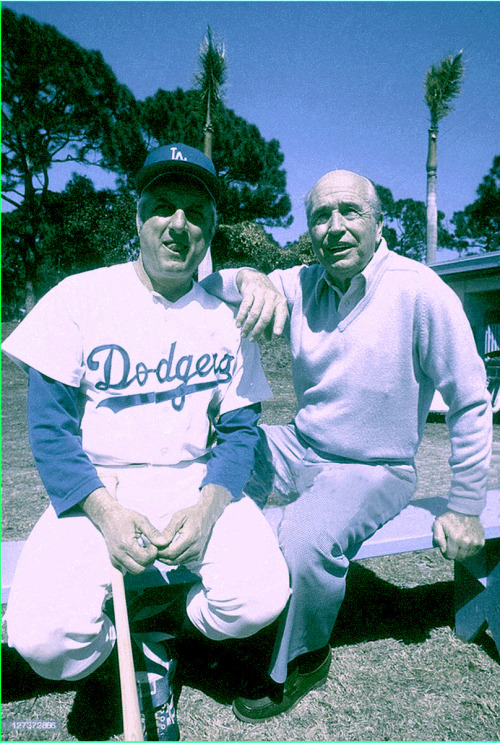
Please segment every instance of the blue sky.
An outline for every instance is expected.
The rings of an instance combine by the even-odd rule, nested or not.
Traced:
[[[466,80],[455,110],[441,123],[438,144],[438,206],[448,218],[476,199],[476,190],[500,149],[500,2],[181,2],[137,0],[114,2],[57,0],[46,2],[3,2],[3,6],[56,26],[62,33],[89,49],[99,49],[119,80],[141,101],[159,89],[191,88],[199,49],[208,24],[226,46],[228,62],[227,106],[258,127],[265,139],[278,138],[285,157],[289,195],[292,199],[294,222],[291,228],[272,231],[282,245],[306,232],[303,197],[320,176],[336,167],[356,171],[391,189],[395,198],[410,198],[425,201],[428,112],[423,96],[423,82],[427,68],[463,48]],[[50,184],[57,191],[72,173],[62,171]],[[98,186],[109,184],[101,176],[93,178]]]

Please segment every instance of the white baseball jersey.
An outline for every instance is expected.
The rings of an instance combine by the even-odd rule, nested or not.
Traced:
[[[81,427],[83,448],[94,464],[142,464],[171,465],[200,458],[212,447],[211,421],[219,415],[270,398],[272,394],[261,367],[258,346],[243,339],[235,324],[232,310],[195,283],[190,291],[174,304],[142,284],[131,262],[70,276],[46,294],[2,345],[4,352],[23,368],[32,367],[47,376],[65,384],[80,388],[84,405]]]

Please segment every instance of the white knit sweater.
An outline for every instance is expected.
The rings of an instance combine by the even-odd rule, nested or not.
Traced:
[[[477,352],[471,329],[458,297],[430,268],[389,251],[383,240],[370,263],[352,282],[344,296],[332,285],[324,269],[318,265],[274,271],[269,277],[287,299],[291,316],[286,329],[291,344],[293,381],[298,403],[295,424],[299,435],[317,451],[332,457],[371,463],[412,463],[419,446],[435,389],[439,390],[449,408],[446,418],[450,433],[452,478],[449,507],[457,512],[478,515],[483,508],[491,449],[492,417],[484,365]],[[224,299],[235,301],[234,280],[236,271],[224,272]]]

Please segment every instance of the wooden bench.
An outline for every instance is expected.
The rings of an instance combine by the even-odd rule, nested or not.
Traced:
[[[488,491],[486,506],[480,517],[485,530],[486,546],[474,557],[454,564],[455,609],[455,629],[458,636],[467,641],[473,640],[484,627],[488,625],[500,653],[500,490]],[[446,510],[446,499],[441,497],[415,499],[397,516],[382,527],[371,537],[362,544],[353,559],[357,560],[428,549],[432,548],[432,522]],[[157,563],[152,568],[137,576],[126,575],[127,586],[138,589],[160,585],[193,581],[193,575],[183,567],[172,569]],[[2,542],[1,591],[2,604],[7,602],[17,561],[25,541]],[[279,517],[281,509],[275,508],[268,511],[270,517]]]
[[[500,490],[488,491],[487,503],[481,515],[486,541],[485,547],[475,556],[460,562],[454,561],[455,630],[458,637],[470,642],[488,625],[500,654]],[[362,544],[354,559],[361,559],[432,548],[432,524],[435,518],[446,511],[446,499],[439,497],[414,500],[397,516],[386,524]]]

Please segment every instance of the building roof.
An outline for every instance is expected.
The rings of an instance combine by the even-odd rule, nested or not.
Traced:
[[[454,260],[430,264],[430,266],[438,275],[443,276],[457,274],[469,274],[472,272],[478,272],[492,274],[500,274],[500,251],[493,251],[495,252],[485,253]]]

